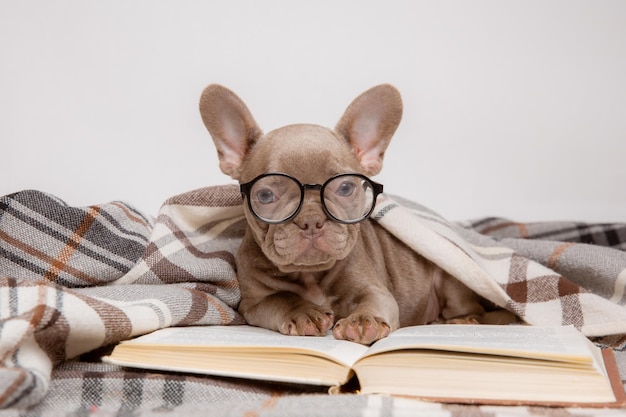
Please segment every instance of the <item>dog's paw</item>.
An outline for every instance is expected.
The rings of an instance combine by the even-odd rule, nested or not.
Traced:
[[[335,325],[333,329],[333,334],[336,339],[348,340],[368,345],[379,339],[388,336],[390,332],[390,326],[384,321],[369,314],[360,314],[356,313],[339,320]]]
[[[445,324],[480,324],[481,322],[481,318],[479,315],[471,314],[469,315],[452,318],[445,320]]]
[[[288,335],[309,336],[322,336],[326,335],[332,326],[334,321],[334,316],[332,312],[312,307],[306,306],[295,309],[291,312],[279,328],[280,333]]]

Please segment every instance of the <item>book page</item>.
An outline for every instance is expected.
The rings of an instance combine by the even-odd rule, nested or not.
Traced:
[[[270,348],[275,351],[279,349],[297,350],[303,352],[314,352],[322,356],[331,358],[340,363],[350,367],[367,351],[367,347],[356,343],[334,339],[332,335],[324,337],[300,336],[287,336],[271,330],[252,326],[243,325],[241,326],[200,326],[169,328],[162,329],[123,343],[136,344],[172,345],[190,347],[196,346],[201,347],[227,348],[238,349],[255,349]]]
[[[446,325],[415,326],[400,329],[391,334],[388,338],[381,340],[374,344],[368,353],[370,355],[392,350],[413,348],[434,349],[545,359],[578,362],[592,362],[589,341],[572,326],[550,327],[515,325],[506,326],[490,325]]]

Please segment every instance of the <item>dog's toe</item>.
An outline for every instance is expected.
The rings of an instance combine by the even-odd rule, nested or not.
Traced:
[[[338,339],[352,341],[363,344],[370,344],[379,339],[388,336],[390,329],[389,325],[383,321],[368,314],[353,314],[347,318],[339,320],[333,329],[333,336]]]
[[[329,330],[332,326],[334,321],[334,315],[329,312],[320,311],[313,309],[308,310],[295,311],[283,324],[279,330],[282,333],[288,335],[311,336],[321,336],[326,335]]]

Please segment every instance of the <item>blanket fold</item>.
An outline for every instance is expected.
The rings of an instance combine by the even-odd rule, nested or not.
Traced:
[[[41,401],[48,391],[53,368],[84,353],[163,327],[244,323],[236,310],[239,299],[234,257],[246,227],[238,187],[228,184],[191,191],[166,200],[155,219],[121,201],[79,208],[69,206],[54,196],[30,190],[0,197],[0,408],[27,408]],[[579,223],[517,224],[504,219],[488,219],[454,224],[421,205],[385,195],[379,202],[372,217],[416,251],[442,267],[484,297],[516,313],[529,324],[574,325],[598,343],[623,350],[626,343],[626,251],[626,224],[587,225]]]
[[[240,298],[235,274],[234,253],[240,242],[244,225],[240,199],[233,186],[204,189],[175,196],[164,203],[155,221],[125,203],[117,202],[83,208],[70,207],[57,198],[38,191],[26,191],[2,197],[0,203],[0,407],[28,407],[38,402],[47,391],[52,367],[91,350],[161,328],[171,326],[226,324],[241,324],[243,320],[235,310]]]

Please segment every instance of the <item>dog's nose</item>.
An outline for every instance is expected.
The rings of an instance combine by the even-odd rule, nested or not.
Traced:
[[[296,225],[302,230],[312,232],[318,231],[323,228],[325,222],[325,218],[323,216],[315,214],[316,215],[305,215],[300,217],[295,220]]]

